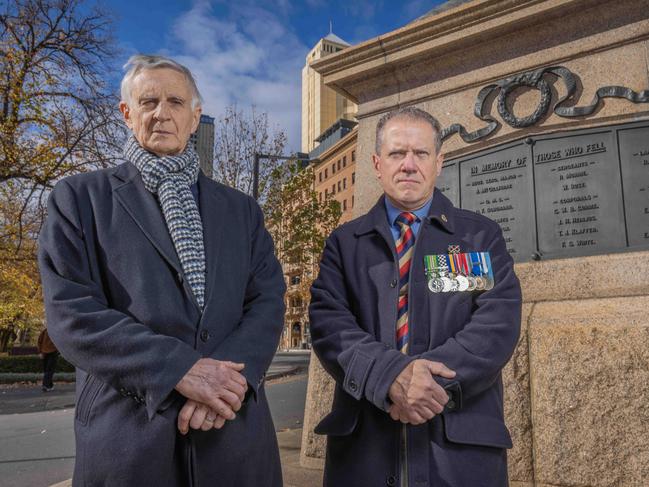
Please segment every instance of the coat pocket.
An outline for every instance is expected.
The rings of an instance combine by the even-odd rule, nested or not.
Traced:
[[[88,375],[82,389],[76,408],[75,417],[82,425],[86,425],[88,421],[92,407],[98,394],[105,384],[94,376],[92,375]]]
[[[446,440],[452,443],[468,445],[483,446],[499,448],[512,448],[512,442],[508,429],[501,419],[477,413],[454,412],[442,415]]]
[[[344,409],[335,409],[322,419],[319,424],[315,427],[314,432],[319,435],[338,436],[347,436],[353,433],[357,426],[359,418],[359,408],[346,408]]]

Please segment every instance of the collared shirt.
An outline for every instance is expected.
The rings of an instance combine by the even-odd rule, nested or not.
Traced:
[[[400,227],[395,222],[398,215],[404,211],[395,207],[386,196],[384,199],[387,215],[389,226],[395,241],[395,242],[399,239],[400,233]],[[432,197],[419,209],[412,211],[418,218],[411,226],[414,236],[416,237],[421,226],[421,223],[428,214],[430,207],[432,203],[433,197]]]

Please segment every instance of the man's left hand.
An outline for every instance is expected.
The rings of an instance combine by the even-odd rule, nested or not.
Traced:
[[[394,381],[389,390],[389,397],[392,402],[389,412],[392,419],[405,423],[417,425],[424,423],[443,411],[444,406],[448,400],[448,396],[442,387],[434,380],[434,376],[439,376],[449,379],[455,378],[455,372],[439,362],[435,362],[423,359],[417,359],[404,368]]]

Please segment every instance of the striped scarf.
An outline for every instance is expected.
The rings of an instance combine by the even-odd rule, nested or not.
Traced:
[[[199,169],[199,158],[189,143],[183,152],[177,155],[159,157],[143,149],[132,134],[125,145],[124,156],[137,167],[147,190],[158,196],[167,227],[180,261],[183,271],[201,309],[204,307],[206,271],[202,223],[197,205],[190,188],[197,181]]]

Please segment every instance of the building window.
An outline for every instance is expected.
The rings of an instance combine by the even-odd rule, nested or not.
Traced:
[[[353,172],[352,175],[352,184],[355,184],[355,172]]]
[[[322,172],[319,172],[319,182],[322,182]]]
[[[335,161],[332,165],[332,174],[335,174],[336,170],[336,168]]]
[[[325,189],[325,200],[328,196],[328,189]]]
[[[322,203],[322,192],[319,192],[319,203]]]
[[[351,156],[351,161],[354,162],[355,162],[356,158],[356,154],[355,150],[353,150]]]
[[[354,205],[354,197],[352,194],[352,199],[351,206],[353,209]]]
[[[341,160],[338,160],[337,163],[337,169],[340,170],[341,168]]]
[[[347,161],[347,160],[346,156],[343,156],[342,163],[343,163],[343,167],[346,167]]]
[[[341,190],[341,181],[338,181],[337,184],[337,188],[340,193]]]
[[[332,186],[332,194],[335,195],[336,191],[336,187],[335,182]]]
[[[325,180],[328,176],[328,169],[325,168],[324,175]]]
[[[344,178],[343,181],[343,189],[346,189],[346,178]]]
[[[347,200],[345,200],[347,199],[343,200],[343,211],[346,211],[347,209]]]

